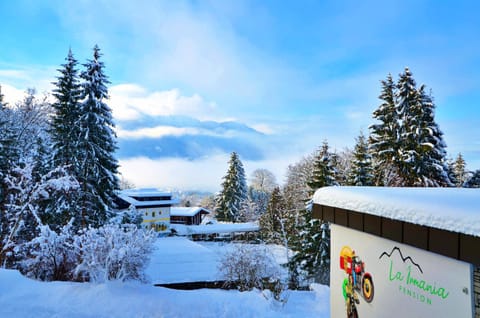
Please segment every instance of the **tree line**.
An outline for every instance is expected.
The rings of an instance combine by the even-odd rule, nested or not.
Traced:
[[[92,57],[78,69],[78,63],[70,49],[52,90],[53,102],[36,98],[34,90],[28,90],[24,100],[13,105],[7,105],[0,92],[0,266],[18,269],[29,276],[41,279],[86,280],[107,279],[115,277],[139,277],[143,262],[138,260],[145,257],[150,239],[138,231],[135,225],[121,228],[108,223],[128,223],[139,218],[119,217],[113,213],[115,191],[119,189],[118,162],[114,155],[117,146],[111,109],[106,103],[108,96],[108,78],[105,74],[99,46],[94,46]],[[131,260],[114,257],[122,249],[132,256]]]
[[[480,188],[480,170],[466,171],[466,163],[460,152],[455,160],[447,158],[446,145],[443,134],[435,120],[435,107],[434,98],[425,85],[417,85],[410,70],[406,68],[395,83],[390,73],[381,83],[380,104],[372,115],[374,122],[369,128],[369,135],[365,136],[361,131],[352,150],[332,151],[326,139],[317,151],[288,167],[285,182],[282,187],[276,184],[268,190],[262,190],[254,185],[247,188],[242,164],[237,153],[232,153],[227,173],[224,177],[221,190],[216,196],[214,209],[219,220],[232,221],[259,220],[263,241],[283,245],[293,252],[288,256],[291,285],[297,286],[303,282],[314,280],[325,284],[329,284],[329,225],[319,220],[312,219],[309,206],[315,190],[322,187],[339,185],[360,186],[425,187],[457,187]]]

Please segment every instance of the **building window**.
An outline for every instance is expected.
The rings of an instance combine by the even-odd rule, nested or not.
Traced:
[[[156,212],[154,212],[156,211],[152,212],[152,217],[155,217],[156,216]]]

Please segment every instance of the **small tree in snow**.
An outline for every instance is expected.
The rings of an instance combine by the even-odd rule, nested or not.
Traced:
[[[262,290],[270,287],[274,293],[276,299],[280,299],[281,291],[283,291],[282,272],[280,267],[276,262],[273,256],[265,246],[238,245],[224,254],[220,261],[219,268],[220,273],[226,283],[236,285],[240,291],[244,291],[251,290],[255,288]]]
[[[459,153],[452,166],[453,170],[452,172],[454,177],[454,184],[458,187],[462,187],[465,182],[466,182],[468,178],[468,174],[466,170],[466,163],[461,153]]]

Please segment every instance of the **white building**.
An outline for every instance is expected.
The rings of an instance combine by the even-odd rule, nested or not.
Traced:
[[[171,206],[179,203],[178,200],[172,199],[172,193],[160,191],[157,189],[149,188],[147,189],[133,189],[123,190],[119,192],[118,197],[120,199],[118,203],[120,209],[125,209],[133,206],[143,217],[142,227],[147,229],[152,228],[158,232],[165,232],[169,230],[170,226],[170,216]]]

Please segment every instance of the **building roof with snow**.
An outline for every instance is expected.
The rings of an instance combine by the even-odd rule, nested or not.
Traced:
[[[313,200],[312,216],[325,221],[430,251],[435,253],[475,264],[480,266],[480,210],[480,189],[450,188],[409,188],[387,187],[324,187],[316,191]]]
[[[314,203],[365,213],[411,223],[480,237],[480,189],[454,188],[409,188],[387,187],[353,187],[326,187],[318,189],[314,196]]]
[[[170,215],[173,216],[191,217],[199,213],[204,214],[209,214],[212,212],[207,209],[200,207],[172,207],[170,211]]]
[[[118,193],[118,197],[129,204],[134,206],[138,208],[156,206],[169,206],[180,203],[177,199],[172,199],[172,195],[171,193],[152,188],[142,188],[140,189],[131,189],[123,190]]]

